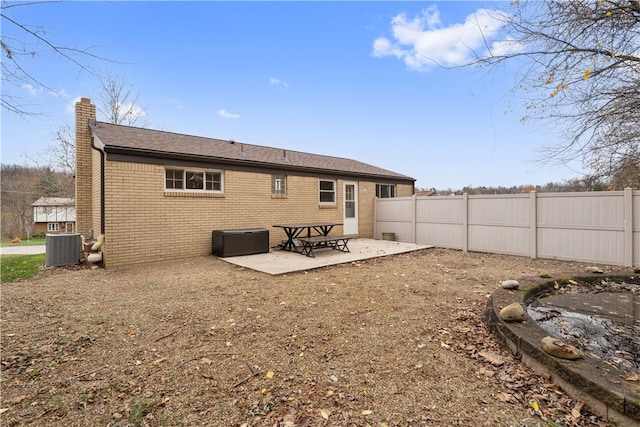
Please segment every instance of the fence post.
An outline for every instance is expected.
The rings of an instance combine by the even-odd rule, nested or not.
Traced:
[[[531,258],[537,258],[537,194],[534,190],[529,193],[530,202],[529,205],[529,250]]]
[[[373,220],[373,239],[377,239],[378,237],[378,228],[377,219],[378,201],[378,197],[374,197],[374,201]]]
[[[633,220],[633,190],[630,188],[625,188],[624,191],[624,260],[624,267],[633,267],[634,254],[633,239],[633,231],[634,227]]]
[[[468,252],[468,208],[469,202],[468,193],[463,193],[462,198],[463,203],[462,210],[463,208],[462,217],[462,249],[464,252]]]
[[[416,220],[417,216],[417,198],[416,194],[413,194],[412,197],[412,229],[411,227],[412,232],[411,241],[415,244],[416,242],[417,230],[417,224]]]

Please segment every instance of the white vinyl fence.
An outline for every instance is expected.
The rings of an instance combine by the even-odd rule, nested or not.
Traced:
[[[567,193],[530,193],[510,195],[483,195],[435,196],[376,199],[374,214],[374,236],[381,239],[382,233],[394,233],[397,241],[416,243],[472,251],[508,254],[512,255],[628,266],[640,265],[640,191],[626,189],[622,191]]]

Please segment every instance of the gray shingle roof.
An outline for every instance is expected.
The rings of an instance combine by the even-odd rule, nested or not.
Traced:
[[[153,157],[160,156],[164,157],[174,155],[201,161],[221,161],[233,164],[246,164],[247,166],[277,168],[285,170],[296,170],[315,171],[353,176],[372,177],[410,182],[416,181],[411,177],[351,159],[320,155],[225,140],[180,134],[170,132],[97,122],[90,125],[93,134],[105,147],[106,152]]]
[[[75,198],[49,197],[42,197],[35,201],[31,206],[75,206]]]

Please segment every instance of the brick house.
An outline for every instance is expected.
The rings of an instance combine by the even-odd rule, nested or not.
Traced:
[[[353,160],[189,135],[96,122],[95,107],[89,99],[83,98],[76,105],[76,182],[77,232],[87,236],[91,228],[96,235],[104,233],[103,262],[108,267],[212,254],[211,235],[213,230],[264,228],[269,229],[270,245],[274,246],[285,238],[283,230],[273,228],[272,224],[329,221],[344,224],[333,233],[372,238],[374,225],[374,200],[377,193],[381,197],[409,196],[413,194],[415,180],[407,176]]]
[[[39,199],[31,205],[33,209],[34,233],[71,233],[75,232],[76,213],[75,202],[73,198],[48,197],[44,197]]]

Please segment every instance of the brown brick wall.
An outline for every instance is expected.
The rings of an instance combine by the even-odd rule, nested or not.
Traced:
[[[76,183],[75,194],[77,218],[76,219],[76,231],[88,237],[89,228],[93,228],[93,179],[92,175],[93,167],[93,157],[91,145],[91,133],[88,124],[88,120],[96,118],[96,111],[95,106],[91,104],[90,99],[83,98],[75,105],[76,115]]]
[[[76,232],[75,224],[72,220],[67,222],[58,222],[59,231],[53,232],[48,231],[48,223],[44,222],[34,223],[34,234],[44,232],[42,233],[58,234],[67,232],[71,233],[72,232]],[[67,230],[67,224],[70,224],[70,228],[71,229]]]
[[[396,196],[399,197],[409,197],[413,195],[414,193],[414,189],[413,185],[403,184],[398,184],[396,188],[396,192],[397,192]]]
[[[101,209],[101,153],[96,150],[92,150],[92,158],[91,156],[92,167],[95,172],[93,175],[91,183],[92,205],[90,219],[90,228],[94,230],[94,239],[97,239],[101,232],[101,217],[100,219]]]
[[[271,195],[271,174],[224,170],[224,194],[171,192],[164,189],[164,166],[106,161],[106,184],[105,265],[109,267],[211,254],[211,234],[213,230],[252,228],[265,228],[269,230],[271,246],[275,245],[285,238],[284,231],[271,226],[280,223],[290,223],[314,221],[329,221],[342,222],[342,180],[336,180],[337,204],[327,206],[318,204],[318,178],[287,175],[287,197],[282,198]],[[360,237],[373,237],[373,199],[375,195],[375,183],[360,181],[359,186],[359,225]],[[342,234],[342,227],[336,227],[333,234]]]

